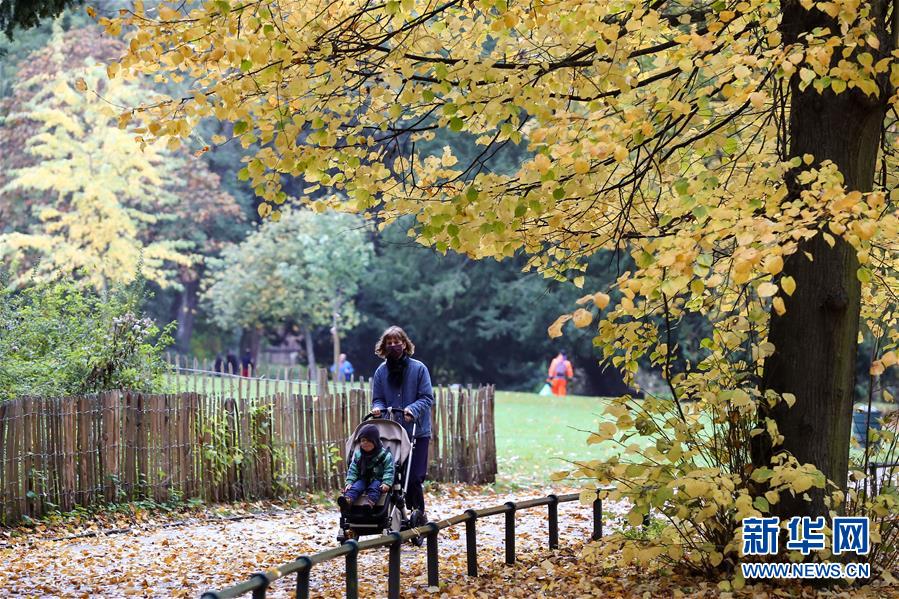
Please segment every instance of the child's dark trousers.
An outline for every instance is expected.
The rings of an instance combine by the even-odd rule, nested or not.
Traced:
[[[375,480],[368,483],[361,479],[354,482],[346,492],[345,495],[348,499],[350,503],[354,502],[360,495],[365,494],[373,503],[377,503],[380,497],[381,493],[380,489],[381,481]]]

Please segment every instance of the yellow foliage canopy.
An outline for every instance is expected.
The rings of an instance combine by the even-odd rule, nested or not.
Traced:
[[[101,21],[113,32],[124,30],[130,49],[109,73],[151,73],[158,78],[194,81],[189,95],[143,108],[135,115],[145,121],[144,138],[186,137],[201,117],[232,121],[234,137],[259,148],[241,173],[266,201],[259,212],[276,216],[287,197],[280,185],[284,174],[340,191],[330,202],[338,210],[376,211],[387,220],[404,213],[418,214],[417,239],[438,248],[500,258],[523,250],[533,255],[532,266],[556,277],[571,276],[583,256],[628,242],[640,269],[626,283],[624,309],[645,313],[644,300],[659,306],[663,296],[682,296],[670,309],[701,306],[712,293],[724,299],[723,308],[749,283],[770,306],[784,258],[795,252],[799,242],[820,233],[843,236],[860,250],[865,268],[879,271],[880,287],[865,289],[869,305],[881,304],[883,289],[895,290],[893,273],[897,219],[887,198],[895,178],[890,170],[886,188],[867,194],[845,190],[838,170],[809,156],[789,160],[777,124],[784,107],[783,81],[799,72],[803,87],[895,96],[882,82],[899,80],[899,67],[882,49],[860,5],[838,10],[839,32],[823,30],[801,43],[784,43],[779,32],[780,6],[757,0],[693,12],[665,2],[623,6],[600,0],[520,3],[488,0],[438,3],[407,0],[374,6],[361,2],[286,2],[275,5],[207,3],[182,12],[163,6],[156,15],[137,4],[133,16]],[[436,127],[471,134],[484,149],[475,161],[461,163],[448,147],[433,156],[400,149],[401,143],[432,138]],[[499,145],[526,143],[531,155],[514,173],[501,174],[484,169],[484,161]],[[806,189],[799,200],[785,202],[784,174],[798,168]],[[834,60],[835,49],[856,46],[867,50]],[[785,281],[779,286],[788,296],[793,288]]]

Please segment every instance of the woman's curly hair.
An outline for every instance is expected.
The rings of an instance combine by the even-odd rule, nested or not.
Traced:
[[[402,328],[394,325],[387,328],[382,334],[375,346],[375,354],[381,358],[386,359],[386,339],[392,337],[397,338],[403,342],[405,346],[405,356],[412,356],[415,350],[415,346]]]

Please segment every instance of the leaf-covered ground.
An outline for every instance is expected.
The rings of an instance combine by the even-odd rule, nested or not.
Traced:
[[[335,545],[337,515],[333,506],[306,502],[291,506],[267,504],[232,506],[171,515],[153,513],[107,514],[77,525],[71,522],[5,531],[0,555],[0,586],[3,597],[198,597],[204,590],[217,589],[245,580],[250,574]],[[404,597],[726,597],[714,583],[590,565],[579,559],[579,550],[592,531],[591,510],[575,502],[559,505],[561,549],[551,552],[547,547],[546,508],[521,511],[516,517],[518,562],[514,567],[503,565],[503,515],[478,521],[479,566],[481,578],[466,577],[464,527],[460,525],[440,533],[440,589],[427,588],[425,549],[403,545],[402,585]],[[429,514],[433,520],[451,516],[471,507],[485,507],[546,494],[550,489],[535,489],[500,495],[490,489],[454,486],[430,491]],[[386,596],[387,552],[375,550],[360,555],[360,597]],[[344,595],[342,558],[312,569],[312,597],[339,597]],[[792,588],[775,589],[750,588],[736,596],[755,597],[813,595],[815,591]],[[895,589],[880,587],[842,592],[840,596],[869,597],[899,596]],[[293,579],[288,578],[271,590],[269,597],[293,597]],[[617,526],[624,507],[607,505],[607,527]]]
[[[80,526],[60,524],[2,532],[6,538],[0,551],[0,587],[6,597],[197,597],[205,590],[221,588],[248,578],[251,574],[336,545],[337,510],[332,506],[308,502],[289,507],[276,505],[230,506],[171,516],[153,513],[107,515]],[[429,515],[432,519],[453,516],[470,507],[484,507],[542,495],[539,489],[503,496],[473,487],[453,487],[429,493]],[[479,521],[480,560],[486,575],[498,568],[503,556],[503,515]],[[461,525],[442,532],[440,553],[442,574],[450,584],[465,570],[464,529]],[[521,512],[517,518],[518,544],[522,551],[545,549],[547,542],[546,507]],[[386,550],[365,552],[360,557],[361,596],[383,596],[386,592]],[[566,545],[581,544],[591,531],[590,510],[574,503],[560,505],[560,535]],[[410,595],[425,591],[425,549],[406,544],[403,550],[403,583]],[[343,559],[314,568],[311,577],[313,596],[340,596],[343,592]],[[291,597],[291,580],[272,589],[271,597]]]

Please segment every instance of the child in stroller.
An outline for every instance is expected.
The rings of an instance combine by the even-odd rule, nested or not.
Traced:
[[[352,464],[355,455],[361,450],[360,441],[378,433],[381,446],[392,455],[395,466],[392,485],[381,486],[376,503],[374,497],[363,492],[343,495],[337,500],[341,507],[340,530],[336,538],[341,543],[351,538],[368,535],[396,532],[425,524],[417,510],[407,516],[405,505],[405,494],[409,477],[410,459],[414,443],[414,427],[412,442],[403,426],[393,418],[402,419],[402,411],[388,408],[383,417],[377,418],[370,414],[365,417],[347,441],[345,454],[347,462]],[[412,539],[416,545],[421,545],[423,538]]]
[[[356,440],[359,446],[354,453],[348,469],[344,493],[338,499],[338,503],[344,512],[363,494],[363,506],[372,508],[376,505],[382,493],[386,493],[393,484],[394,476],[394,460],[392,454],[382,444],[378,427],[372,424],[367,424],[361,428],[356,436]]]

